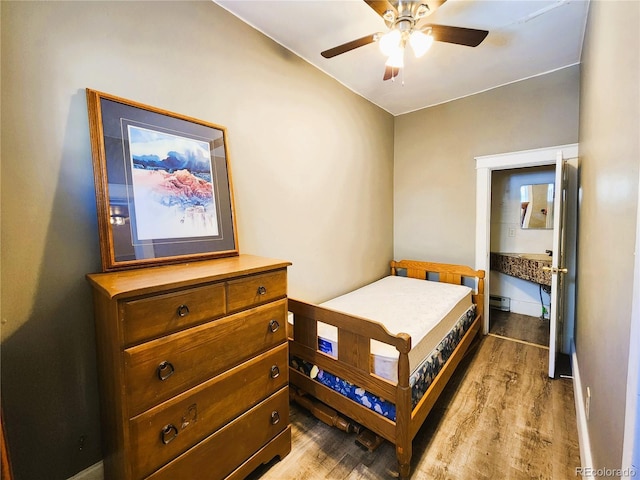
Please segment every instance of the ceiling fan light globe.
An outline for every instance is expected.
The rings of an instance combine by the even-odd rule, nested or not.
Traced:
[[[425,16],[429,11],[430,10],[428,5],[426,4],[422,4],[417,8],[416,13],[416,18],[421,18]]]
[[[391,23],[395,21],[396,17],[396,15],[394,11],[390,9],[388,10],[387,10],[382,14],[382,18],[386,21]]]
[[[409,40],[409,42],[416,57],[419,58],[423,56],[431,47],[434,40],[431,34],[426,34],[420,31],[416,30],[411,33]]]
[[[380,37],[379,42],[379,47],[384,56],[389,56],[393,54],[395,50],[399,48],[401,39],[401,35],[400,31],[393,29],[395,30],[391,30]]]

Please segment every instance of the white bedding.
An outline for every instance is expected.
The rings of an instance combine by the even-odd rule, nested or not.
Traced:
[[[324,307],[376,321],[382,323],[391,334],[406,333],[412,337],[412,348],[409,354],[410,369],[412,373],[447,334],[456,322],[472,305],[472,289],[465,286],[415,279],[399,276],[389,276],[320,305]],[[373,372],[377,375],[393,382],[397,382],[397,367],[398,353],[394,347],[377,341],[372,341],[371,350],[373,357]],[[337,328],[318,321],[318,335],[322,350],[335,355],[337,351]]]

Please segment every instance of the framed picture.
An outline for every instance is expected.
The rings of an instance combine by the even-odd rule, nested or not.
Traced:
[[[236,255],[238,250],[231,177],[226,141],[226,129],[221,126],[87,89],[87,100],[92,151],[102,266],[104,271]]]

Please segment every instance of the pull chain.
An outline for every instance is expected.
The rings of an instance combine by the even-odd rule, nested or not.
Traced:
[[[400,75],[392,76],[391,81],[395,83],[396,80],[395,80],[397,76],[401,75],[401,86],[404,86],[405,82],[404,75],[404,68],[401,68],[399,74]]]

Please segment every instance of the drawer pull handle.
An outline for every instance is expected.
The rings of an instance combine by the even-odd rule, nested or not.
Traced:
[[[265,295],[267,291],[266,287],[262,286],[259,286],[257,290],[257,293],[260,295]]]
[[[272,425],[276,425],[280,420],[280,416],[278,412],[277,411],[273,411],[271,414],[271,423]]]
[[[179,432],[177,428],[172,424],[168,424],[163,427],[161,431],[161,439],[162,443],[166,445],[176,438]]]
[[[177,313],[179,317],[184,317],[188,315],[189,313],[189,309],[187,305],[183,304],[177,308]]]
[[[279,377],[280,373],[279,368],[277,365],[273,365],[271,368],[270,373],[271,378],[274,379],[278,377]]]
[[[274,333],[278,330],[280,326],[277,320],[273,319],[271,321],[270,319],[269,325],[271,332]]]
[[[158,365],[157,370],[158,378],[163,381],[169,378],[175,372],[175,368],[171,363],[167,361],[163,361]]]

